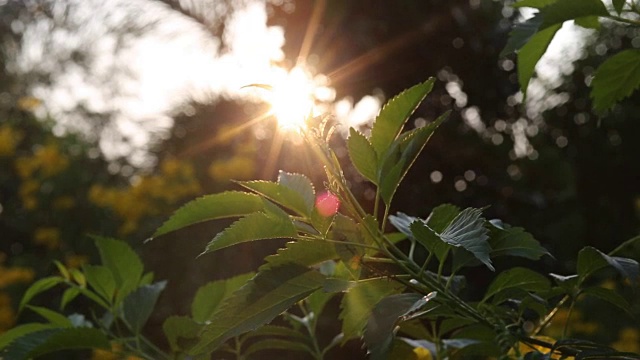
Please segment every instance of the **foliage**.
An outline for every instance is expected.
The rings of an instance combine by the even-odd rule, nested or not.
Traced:
[[[617,277],[636,287],[640,271],[638,261],[620,255],[640,240],[635,237],[609,254],[588,246],[578,253],[576,275],[545,275],[520,266],[499,272],[485,290],[481,301],[464,298],[464,273],[479,266],[494,272],[501,257],[516,257],[534,260],[550,255],[529,233],[496,220],[486,220],[480,208],[461,209],[447,204],[434,208],[425,219],[404,214],[389,215],[396,190],[429,139],[447,116],[440,116],[425,126],[402,132],[412,112],[431,90],[433,79],[406,90],[388,102],[375,121],[369,138],[353,130],[347,142],[349,154],[357,169],[376,186],[374,213],[366,212],[351,191],[341,163],[328,142],[331,131],[325,119],[309,119],[309,127],[302,134],[310,151],[325,168],[326,178],[321,192],[302,174],[281,172],[277,180],[238,182],[245,190],[206,196],[183,205],[156,233],[157,237],[203,221],[231,217],[241,217],[210,240],[204,253],[249,242],[284,238],[289,240],[255,272],[204,285],[197,293],[191,307],[191,316],[171,316],[162,326],[172,351],[168,355],[142,335],[143,326],[166,283],[153,281],[133,251],[125,243],[105,238],[95,238],[103,265],[85,265],[80,271],[57,264],[61,275],[43,278],[32,285],[21,302],[23,308],[41,293],[59,285],[65,285],[65,303],[81,295],[94,303],[101,310],[88,318],[77,314],[66,316],[45,308],[29,307],[47,320],[43,323],[24,324],[0,336],[6,357],[22,359],[68,347],[67,339],[85,328],[87,338],[74,342],[73,346],[108,348],[109,341],[119,344],[123,352],[148,359],[210,358],[213,351],[244,358],[269,350],[305,352],[315,359],[323,359],[332,348],[355,338],[363,338],[372,359],[465,357],[474,355],[526,358],[573,357],[639,359],[640,355],[618,352],[606,346],[566,337],[566,327],[559,339],[539,336],[560,310],[568,307],[567,325],[576,302],[590,296],[628,310],[629,302],[621,293],[592,284],[606,270],[614,269]],[[331,297],[340,302],[341,331],[328,341],[319,336],[318,320]],[[386,231],[390,222],[400,233]]]
[[[638,19],[640,12],[639,4],[634,0],[620,0],[612,1],[609,9],[606,1],[596,0],[524,0],[515,2],[514,7],[519,8],[527,7],[539,10],[535,15],[522,23],[516,24],[502,53],[504,55],[516,51],[518,63],[518,78],[522,92],[526,94],[529,83],[534,73],[535,66],[546,51],[557,32],[565,22],[573,20],[576,25],[595,30],[600,29],[600,20],[619,22],[626,25],[636,27],[640,26]],[[640,51],[633,49],[619,52],[602,63],[595,72],[591,85],[592,89],[591,94],[594,109],[601,113],[613,107],[616,103],[629,96],[640,87]]]

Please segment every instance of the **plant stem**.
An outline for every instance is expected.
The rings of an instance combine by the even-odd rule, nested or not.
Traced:
[[[567,318],[564,325],[562,337],[563,339],[566,338],[568,327],[574,307],[575,303],[576,303],[572,297],[571,302],[569,307],[569,311],[567,317]]]
[[[613,15],[606,16],[606,18],[608,18],[612,20],[628,24],[636,26],[640,26],[640,21],[636,20],[629,19],[618,16]]]

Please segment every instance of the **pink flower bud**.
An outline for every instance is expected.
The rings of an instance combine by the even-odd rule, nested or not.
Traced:
[[[338,210],[340,205],[340,201],[337,196],[327,191],[320,194],[316,197],[315,206],[319,214],[324,217],[328,217],[334,215]]]

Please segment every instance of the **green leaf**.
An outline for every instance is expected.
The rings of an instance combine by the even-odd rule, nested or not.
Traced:
[[[286,337],[298,339],[302,340],[307,338],[302,332],[287,327],[274,325],[264,325],[256,330],[246,334],[246,339],[250,338],[263,336],[266,337]]]
[[[8,345],[16,339],[24,336],[28,334],[48,329],[55,329],[56,327],[50,324],[36,323],[29,323],[16,326],[8,330],[0,335],[0,356],[3,354],[1,349],[5,349]]]
[[[600,29],[600,25],[599,18],[596,16],[587,16],[585,17],[581,17],[574,20],[575,24],[584,28],[591,29],[599,30]]]
[[[380,196],[388,207],[400,183],[411,167],[418,156],[421,152],[433,133],[448,116],[451,111],[447,111],[433,122],[423,127],[412,130],[401,135],[398,139],[394,141],[389,151],[385,153],[381,160],[381,165],[378,169],[378,183],[380,187]]]
[[[491,270],[495,270],[492,265],[489,255],[491,251],[491,247],[487,241],[488,237],[488,231],[484,226],[484,218],[482,218],[482,213],[480,209],[468,208],[459,213],[452,222],[439,235],[442,240],[455,247],[461,247],[470,252]]]
[[[95,265],[83,265],[83,271],[88,283],[93,289],[109,303],[113,300],[116,292],[116,282],[113,274],[110,269],[105,266]]]
[[[400,93],[385,104],[373,123],[371,134],[371,143],[377,154],[379,159],[385,154],[390,145],[398,136],[407,120],[417,107],[432,89],[435,79],[431,78],[425,82],[414,86]]]
[[[68,318],[61,314],[46,308],[28,305],[27,306],[29,309],[37,313],[44,318],[49,321],[49,323],[58,327],[71,327],[72,325],[71,321]]]
[[[67,304],[73,300],[79,295],[80,295],[80,291],[78,288],[72,287],[67,289],[63,292],[63,293],[61,301],[60,308],[62,311],[66,306]]]
[[[533,238],[533,236],[522,228],[505,226],[501,229],[494,226],[491,227],[489,243],[492,249],[491,254],[492,257],[505,256],[515,256],[522,257],[533,260],[538,260],[544,255],[552,256],[545,248],[540,245],[538,241]]]
[[[519,1],[512,5],[514,8],[529,7],[533,8],[540,9],[553,3],[559,0],[521,0],[523,1]]]
[[[350,158],[354,166],[364,178],[377,185],[377,170],[378,158],[375,150],[367,138],[359,132],[353,128],[350,128],[350,135],[347,141],[347,146]]]
[[[608,16],[609,13],[601,0],[558,0],[540,9],[540,13],[543,19],[543,23],[540,28],[541,30],[552,26],[560,25],[566,21],[589,16]]]
[[[40,279],[35,282],[27,289],[20,302],[19,307],[20,312],[24,307],[32,298],[41,293],[65,281],[64,277],[55,276]]]
[[[280,171],[277,182],[293,190],[299,194],[303,199],[308,213],[314,208],[315,202],[315,191],[313,186],[311,182],[305,175]]]
[[[344,341],[348,340],[352,338],[360,337],[367,322],[376,304],[389,295],[402,291],[403,286],[395,282],[388,279],[375,279],[371,280],[360,281],[345,294],[341,303],[341,308],[340,319],[342,319],[342,331],[344,334]]]
[[[376,304],[367,322],[363,338],[369,352],[371,360],[381,360],[386,359],[394,338],[394,330],[401,317],[409,311],[414,305],[418,301],[423,297],[419,294],[409,293],[393,295],[386,297]]]
[[[191,225],[202,222],[216,219],[241,216],[262,210],[263,206],[262,200],[257,195],[244,192],[234,191],[229,191],[218,194],[204,196],[189,202],[177,210],[153,235],[154,238],[185,227]]]
[[[431,229],[422,221],[415,221],[410,225],[410,229],[417,240],[421,244],[430,252],[433,253],[440,262],[444,261],[448,253],[453,247],[440,239],[432,229]]]
[[[201,334],[201,341],[190,351],[196,354],[209,351],[218,347],[230,338],[255,329],[269,322],[291,306],[322,287],[325,277],[318,272],[296,264],[288,264],[262,270],[248,283],[233,294],[225,304],[211,319],[211,323],[205,326]]]
[[[248,273],[233,277],[229,279],[211,282],[199,288],[197,291],[191,306],[192,317],[196,322],[203,323],[210,319],[210,318],[227,298],[234,292],[251,279],[256,274],[252,273]]]
[[[581,293],[590,296],[596,297],[609,303],[619,308],[624,311],[629,315],[633,316],[631,310],[631,306],[627,300],[621,295],[616,291],[600,287],[590,287],[582,290]]]
[[[530,40],[532,36],[536,34],[542,22],[542,17],[537,14],[523,22],[515,24],[513,30],[509,33],[509,37],[507,43],[501,52],[500,57],[505,56],[520,49]]]
[[[293,263],[304,266],[311,266],[318,265],[328,260],[332,260],[338,257],[333,244],[329,242],[320,240],[311,240],[305,241],[288,242],[285,247],[278,250],[277,254],[268,256],[265,259],[266,264],[261,267],[261,271],[269,268],[281,266]]]
[[[184,316],[169,316],[164,322],[162,328],[172,350],[177,351],[188,348],[190,345],[194,345],[197,341],[198,335],[203,326],[202,324],[198,324],[191,318]]]
[[[313,207],[313,201],[310,208],[305,195],[290,187],[281,183],[266,181],[248,181],[246,182],[238,182],[241,186],[254,191],[279,204],[293,211],[302,216],[308,217]]]
[[[623,9],[626,2],[626,0],[612,0],[612,3],[615,10],[618,15],[620,15]]]
[[[158,298],[160,294],[166,286],[167,282],[165,281],[161,281],[154,284],[142,286],[136,289],[125,298],[123,304],[123,311],[124,317],[133,328],[134,332],[139,333],[153,311]]]
[[[560,275],[553,273],[548,274],[553,278],[557,285],[558,285],[568,294],[573,294],[575,293],[578,280],[578,275],[572,275],[566,276]]]
[[[360,244],[364,244],[363,236],[357,223],[352,219],[344,215],[338,214],[335,219],[335,223],[332,229],[332,238],[335,240]],[[346,244],[334,244],[337,253],[347,269],[351,274],[354,279],[358,279],[360,274],[361,267],[360,260],[364,256],[365,252],[364,248],[356,245]]]
[[[517,56],[518,66],[518,80],[520,84],[521,91],[526,95],[529,82],[533,75],[535,69],[535,65],[545,52],[556,33],[560,28],[562,24],[557,24],[538,32],[530,38],[530,40],[519,50]]]
[[[136,253],[126,242],[114,239],[98,237],[94,236],[95,242],[98,248],[102,262],[112,273],[118,289],[117,296],[118,301],[122,299],[137,287],[144,271],[142,262]]]
[[[640,266],[636,260],[626,258],[609,256],[592,247],[585,247],[578,253],[577,270],[581,282],[599,270],[608,266],[612,266],[622,276],[634,282],[640,281]]]
[[[595,110],[602,112],[610,108],[617,102],[631,95],[640,85],[640,50],[636,49],[623,51],[611,57],[599,66],[595,73],[591,84],[592,88],[591,96],[593,100],[593,105]]]
[[[232,225],[216,235],[212,241],[208,244],[204,253],[212,252],[223,248],[250,241],[280,238],[294,238],[297,234],[295,227],[289,218],[284,218],[275,214],[261,213],[253,213],[242,218],[232,224]]]
[[[249,358],[249,356],[257,352],[264,350],[282,350],[297,351],[309,353],[313,353],[313,350],[309,346],[304,343],[299,341],[279,339],[275,338],[268,338],[266,339],[262,339],[258,342],[251,345],[245,350],[243,352],[243,356]]]
[[[110,344],[108,338],[98,329],[83,327],[85,328],[64,328],[46,329],[29,333],[14,340],[5,350],[2,354],[3,358],[15,360],[24,360],[38,357],[42,355],[62,350],[99,348],[102,349],[110,349]]]
[[[518,289],[526,291],[541,292],[549,289],[550,285],[549,280],[542,275],[527,268],[516,267],[503,272],[496,277],[487,290],[483,300],[483,302],[502,291],[509,289]]]

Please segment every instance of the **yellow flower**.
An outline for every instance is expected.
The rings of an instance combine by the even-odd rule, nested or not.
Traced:
[[[89,257],[85,255],[72,254],[68,254],[65,258],[65,264],[67,268],[79,268],[84,264],[88,263],[89,259]]]
[[[0,292],[0,333],[4,332],[14,326],[16,320],[16,316],[11,306],[11,299],[8,294],[4,293],[5,292]]]
[[[91,360],[143,360],[137,356],[131,355],[127,355],[123,354],[123,349],[121,344],[115,343],[111,343],[111,350],[95,349],[93,350]]]
[[[15,152],[17,146],[21,140],[23,136],[21,132],[15,130],[9,125],[5,124],[5,125],[0,126],[0,157],[12,156]]]
[[[34,242],[39,245],[42,245],[46,247],[50,250],[57,249],[60,245],[60,232],[58,228],[52,227],[45,227],[43,228],[37,228],[34,232]]]
[[[421,347],[417,347],[413,349],[413,351],[416,360],[432,360],[433,358],[431,353],[428,349]]]
[[[61,153],[56,144],[52,143],[47,145],[36,150],[34,156],[37,158],[44,175],[48,177],[53,176],[63,171],[68,167],[69,163],[69,159]]]
[[[612,347],[619,351],[636,353],[640,353],[640,331],[635,328],[628,327],[620,330],[618,340],[612,344]]]
[[[173,158],[169,158],[164,160],[163,161],[160,167],[163,174],[169,177],[174,177],[179,175],[181,167],[181,164],[177,159]]]
[[[38,99],[34,97],[28,96],[24,96],[26,97],[21,97],[17,102],[17,106],[22,110],[28,111],[32,111],[43,103]]]
[[[38,160],[32,157],[23,157],[16,158],[15,166],[19,176],[24,179],[31,177],[34,172],[38,169]]]
[[[33,270],[29,268],[19,267],[11,267],[7,268],[0,266],[0,288],[4,288],[11,285],[19,283],[28,283],[33,281],[35,274]]]
[[[64,210],[72,208],[75,206],[75,200],[73,197],[69,196],[62,196],[55,198],[52,203],[52,207],[55,209],[60,210]]]
[[[40,182],[33,180],[26,180],[20,184],[19,191],[19,195],[22,201],[24,209],[32,210],[36,208],[38,204],[37,193],[40,188]]]

